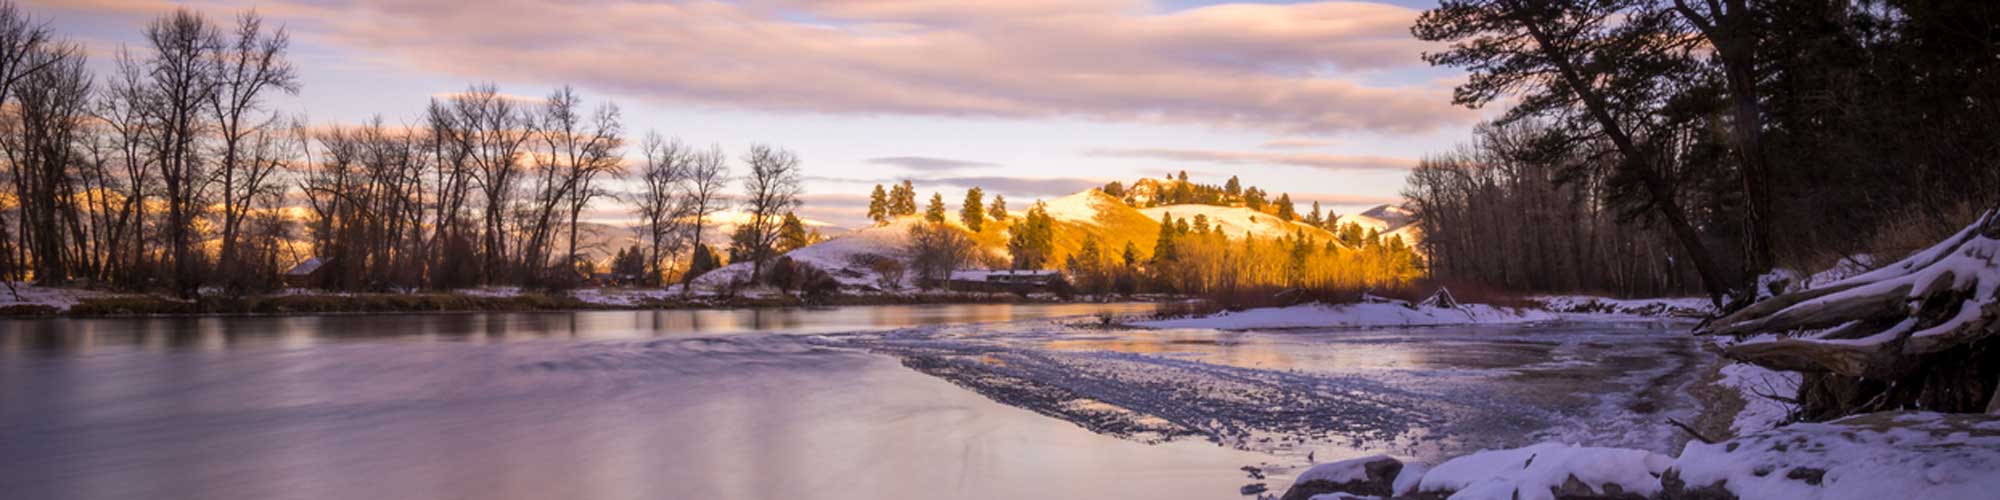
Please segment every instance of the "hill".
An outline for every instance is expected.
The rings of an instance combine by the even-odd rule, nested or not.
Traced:
[[[1232,238],[1240,238],[1247,233],[1261,239],[1270,239],[1292,236],[1301,232],[1316,240],[1327,241],[1337,239],[1333,232],[1297,221],[1284,221],[1276,216],[1241,207],[1225,207],[1209,205],[1187,204],[1147,208],[1138,211],[1157,223],[1162,214],[1170,214],[1177,219],[1189,219],[1191,224],[1196,215],[1204,216],[1211,226],[1219,229]]]

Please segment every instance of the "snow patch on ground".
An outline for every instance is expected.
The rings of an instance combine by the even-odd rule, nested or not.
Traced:
[[[46,306],[63,312],[85,299],[107,296],[105,292],[68,288],[42,287],[23,282],[15,282],[13,286],[13,294],[0,287],[0,307],[21,306]]]
[[[1605,314],[1653,317],[1663,316],[1684,317],[1704,317],[1714,312],[1713,303],[1708,298],[1692,297],[1635,299],[1618,299],[1581,295],[1550,295],[1533,297],[1528,299],[1542,304],[1543,308],[1556,312],[1579,314]]]
[[[521,288],[512,286],[486,286],[488,287],[469,288],[456,290],[453,292],[462,295],[480,297],[513,297],[521,295]]]
[[[2000,433],[1990,417],[1915,412],[1869,414],[1827,423],[1800,423],[1718,444],[1690,443],[1674,465],[1680,480],[1693,489],[1718,484],[1742,498],[1824,499],[1828,500],[1902,498],[1947,499],[1984,499],[2000,491]]]
[[[1480,304],[1468,304],[1453,308],[1426,307],[1422,306],[1411,307],[1392,303],[1356,303],[1335,305],[1313,304],[1273,308],[1263,308],[1221,313],[1205,317],[1137,322],[1137,326],[1153,328],[1206,328],[1228,330],[1291,328],[1462,325],[1477,324],[1509,324],[1560,320],[1557,315],[1542,310],[1499,307]]]
[[[1417,488],[1419,492],[1437,492],[1456,491],[1449,498],[1465,500],[1519,500],[1554,499],[1552,490],[1562,486],[1572,477],[1597,492],[1605,492],[1607,485],[1615,485],[1623,491],[1648,496],[1662,490],[1658,478],[1674,461],[1671,457],[1641,450],[1585,447],[1555,443],[1543,443],[1518,449],[1484,451],[1455,458],[1440,464],[1425,473]]]
[[[855,260],[858,256],[873,255],[899,259],[907,245],[910,226],[923,223],[918,217],[903,217],[887,224],[859,229],[842,236],[794,250],[784,255],[798,262],[804,263],[828,272],[845,287],[881,287],[881,276]],[[711,271],[695,279],[697,289],[717,289],[742,281],[747,281],[753,267],[747,262],[737,262]]]
[[[1798,372],[1776,371],[1749,363],[1731,363],[1722,367],[1719,384],[1735,390],[1745,402],[1745,406],[1735,417],[1731,425],[1732,434],[1740,436],[1773,428],[1782,423],[1788,418],[1791,408],[1786,404],[1768,397],[1773,395],[1782,396],[1795,394],[1801,378]]]

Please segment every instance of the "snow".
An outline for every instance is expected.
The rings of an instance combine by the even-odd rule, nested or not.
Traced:
[[[1166,214],[1170,214],[1177,219],[1188,219],[1191,225],[1197,215],[1205,216],[1211,228],[1217,228],[1231,238],[1238,238],[1247,233],[1259,238],[1267,239],[1292,236],[1301,229],[1307,234],[1323,240],[1333,238],[1332,234],[1324,230],[1300,223],[1286,222],[1275,216],[1242,207],[1229,207],[1195,204],[1181,204],[1140,209],[1141,213],[1156,221]]]
[[[1992,419],[1976,415],[1950,415],[1917,412],[1862,415],[1828,423],[1800,423],[1718,444],[1690,443],[1675,464],[1680,479],[1691,488],[1718,484],[1740,497],[1835,500],[1897,498],[1951,499],[1985,499],[2000,491],[2000,444],[2000,430]],[[1818,485],[1806,480],[1818,474]]]
[[[877,255],[898,259],[907,243],[909,227],[923,223],[920,217],[904,217],[886,224],[859,229],[838,237],[791,251],[784,256],[828,272],[845,287],[880,287],[880,276],[867,267],[856,264],[854,258],[864,255]],[[747,279],[753,269],[749,262],[736,262],[711,271],[697,278],[694,283],[701,288],[716,288]]]
[[[1449,497],[1455,500],[1530,500],[1555,498],[1552,491],[1573,477],[1601,493],[1607,484],[1617,485],[1622,491],[1647,496],[1662,490],[1658,478],[1673,462],[1672,457],[1641,450],[1585,447],[1556,443],[1543,443],[1518,449],[1484,451],[1454,458],[1425,472],[1417,488],[1420,492],[1457,491]]]
[[[1619,299],[1579,295],[1549,295],[1532,297],[1528,299],[1540,303],[1544,309],[1557,312],[1585,314],[1612,314],[1634,316],[1661,316],[1702,317],[1714,312],[1713,304],[1709,299],[1696,297],[1673,298]]]
[[[1097,189],[1093,188],[1076,193],[1044,201],[1044,210],[1054,220],[1095,224],[1099,214],[1107,207],[1124,202],[1113,198]],[[1014,215],[1027,213],[1025,208]]]
[[[1748,363],[1730,363],[1720,369],[1722,377],[1718,383],[1735,390],[1745,402],[1745,407],[1736,414],[1731,425],[1732,434],[1739,436],[1772,428],[1788,419],[1791,408],[1785,404],[1768,396],[1785,396],[1795,394],[1802,377],[1796,372],[1776,371]]]
[[[471,288],[456,290],[455,293],[468,296],[485,297],[512,297],[520,295],[521,291],[520,287],[508,286],[488,286],[486,287]]]
[[[1369,479],[1365,465],[1385,459],[1391,458],[1385,455],[1374,455],[1316,465],[1300,475],[1295,479],[1294,484],[1302,484],[1310,481],[1319,480],[1335,483],[1345,483],[1357,481],[1364,481]]]
[[[591,304],[626,307],[634,306],[651,301],[656,301],[678,296],[671,288],[646,288],[624,289],[602,288],[586,288],[572,291],[571,296],[580,301]]]
[[[61,311],[66,311],[83,300],[108,295],[101,292],[69,288],[40,287],[26,282],[14,282],[12,294],[0,286],[0,307],[19,306],[46,306]]]
[[[1356,303],[1335,305],[1312,304],[1272,308],[1263,308],[1221,313],[1205,317],[1137,322],[1138,326],[1154,328],[1202,328],[1232,330],[1282,328],[1405,326],[1431,326],[1477,324],[1507,324],[1560,320],[1556,314],[1540,310],[1499,307],[1480,304],[1466,304],[1456,308],[1412,307],[1396,303]]]

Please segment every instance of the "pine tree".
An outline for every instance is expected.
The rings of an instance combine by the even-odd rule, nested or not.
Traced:
[[[1260,189],[1253,187],[1244,189],[1244,198],[1245,206],[1255,211],[1263,211],[1268,203],[1265,193]]]
[[[1046,205],[1038,202],[1030,208],[1022,222],[1012,228],[1007,248],[1013,257],[1012,268],[1017,269],[1041,269],[1053,255],[1054,220],[1047,214]]]
[[[1319,202],[1315,201],[1311,204],[1311,210],[1304,219],[1305,223],[1315,227],[1319,227],[1323,225],[1323,220],[1322,211]]]
[[[712,270],[721,267],[721,263],[715,252],[707,245],[699,245],[694,248],[690,261],[688,270],[684,274],[683,282],[690,282],[695,278]]]
[[[925,211],[925,217],[926,221],[936,224],[943,224],[946,220],[946,209],[941,194],[934,193]]]
[[[1128,240],[1125,245],[1121,255],[1122,263],[1127,270],[1134,268],[1139,262],[1140,258],[1137,252],[1136,246],[1133,242]]]
[[[884,224],[888,221],[890,204],[888,197],[882,185],[876,184],[871,194],[867,213],[869,218],[879,225]]]
[[[1010,217],[1007,208],[1003,195],[996,194],[988,209],[988,217],[996,221],[1004,222]]]
[[[915,200],[915,194],[913,186],[909,180],[904,180],[901,184],[894,187],[890,192],[888,208],[889,216],[894,217],[913,215],[917,214],[917,206]]]
[[[961,221],[970,232],[977,233],[983,230],[985,218],[985,209],[982,189],[974,187],[967,191],[966,196],[963,201],[960,213]]]
[[[780,225],[776,252],[783,253],[810,245],[813,241],[803,226],[802,221],[790,212],[786,212]]]
[[[1177,260],[1177,253],[1176,244],[1177,230],[1171,213],[1163,213],[1162,219],[1160,223],[1159,235],[1153,251],[1152,260],[1155,266]]]
[[[1227,181],[1224,188],[1224,192],[1228,195],[1229,198],[1239,198],[1243,193],[1241,183],[1237,177],[1232,175]]]
[[[1289,222],[1296,218],[1295,207],[1288,194],[1281,194],[1276,201],[1277,216],[1282,220]]]
[[[1122,183],[1117,181],[1111,181],[1103,186],[1101,189],[1104,193],[1113,197],[1122,199],[1126,197],[1126,191]]]

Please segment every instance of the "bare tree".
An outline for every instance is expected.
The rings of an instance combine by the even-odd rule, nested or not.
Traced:
[[[531,268],[538,269],[546,265],[553,248],[553,240],[558,223],[567,222],[567,248],[564,261],[566,266],[576,263],[576,221],[591,200],[603,194],[594,182],[601,174],[618,172],[621,146],[619,112],[615,105],[604,105],[587,118],[581,111],[581,100],[571,87],[564,87],[550,95],[534,122],[538,150],[534,156],[537,173],[525,258]]]
[[[295,95],[301,88],[295,71],[285,56],[290,37],[282,27],[266,34],[261,16],[252,11],[238,17],[233,39],[226,45],[210,53],[215,89],[209,96],[209,109],[216,126],[220,149],[216,175],[221,194],[222,224],[218,263],[228,276],[241,277],[238,249],[243,226],[253,201],[271,190],[278,163],[263,155],[271,152],[273,134],[268,130],[280,120],[276,117],[252,117],[261,107],[263,94],[271,88]],[[265,148],[255,153],[245,151],[252,147]],[[231,278],[232,284],[241,282]]]
[[[214,54],[222,50],[221,36],[213,23],[198,13],[182,8],[155,20],[146,29],[146,37],[154,52],[146,67],[150,77],[146,110],[151,126],[147,127],[159,166],[168,213],[166,222],[173,271],[172,286],[181,297],[193,297],[199,289],[201,270],[195,252],[194,220],[203,212],[202,193],[208,179],[197,144],[208,125],[204,113],[217,88]]]
[[[799,197],[802,193],[800,178],[800,160],[790,151],[761,144],[752,146],[744,159],[750,170],[749,176],[744,179],[744,206],[749,216],[744,233],[747,237],[748,253],[752,260],[752,281],[760,280],[764,264],[771,258],[783,216],[800,205]]]
[[[647,269],[649,274],[647,283],[654,283],[666,273],[665,264],[681,251],[690,222],[689,217],[693,207],[688,191],[688,178],[697,154],[677,139],[668,140],[655,133],[649,132],[642,143],[643,165],[638,173],[641,189],[632,195],[630,201],[635,207],[640,219],[639,231],[648,243]]]
[[[40,71],[54,61],[35,61],[36,54],[43,52],[45,46],[51,42],[52,35],[45,25],[38,23],[21,10],[11,1],[0,2],[0,107],[12,100],[16,85],[23,79]],[[12,273],[13,277],[6,279],[10,293],[13,289],[13,280],[20,278],[19,251],[4,225],[0,225],[0,253],[6,253],[6,269],[0,269],[0,275]]]
[[[687,174],[689,208],[687,216],[692,218],[692,248],[702,249],[707,217],[721,211],[729,202],[726,190],[730,174],[726,156],[719,146],[712,146],[706,150],[692,153]],[[682,275],[683,292],[688,293],[687,283],[694,277],[692,273]]]
[[[32,255],[37,283],[57,284],[66,282],[87,251],[87,239],[74,200],[77,194],[72,168],[84,161],[73,146],[81,142],[83,119],[88,109],[91,83],[78,48],[63,44],[51,44],[28,55],[26,64],[40,69],[19,81],[13,88],[16,104],[4,150],[13,169],[14,193],[18,196],[23,245]]]
[[[506,223],[521,169],[519,158],[528,136],[524,128],[526,120],[510,101],[500,95],[494,85],[483,83],[451,97],[447,111],[449,127],[435,131],[446,136],[440,139],[452,142],[452,162],[462,162],[469,177],[478,188],[482,203],[482,261],[479,272],[482,283],[494,283],[496,273],[507,267]]]
[[[106,276],[130,283],[141,282],[149,270],[146,257],[147,194],[152,187],[157,158],[148,153],[147,111],[150,107],[144,63],[132,58],[129,52],[122,47],[115,58],[116,72],[101,94],[94,114],[110,134],[107,138],[115,150],[110,152],[122,173],[121,200],[114,216],[107,221],[107,251],[113,254],[107,260]],[[101,181],[100,186],[109,188],[109,181]]]

